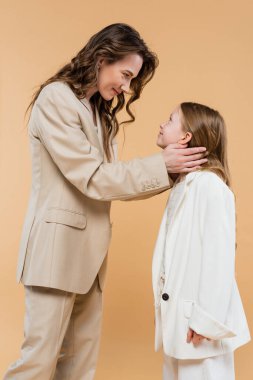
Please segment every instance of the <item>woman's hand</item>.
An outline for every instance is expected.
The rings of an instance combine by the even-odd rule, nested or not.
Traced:
[[[199,334],[198,334],[190,328],[189,329],[187,335],[187,343],[193,342],[192,343],[195,345],[199,345],[203,340],[204,339],[210,340],[210,339],[203,336]]]
[[[187,144],[181,145],[183,144],[170,144],[163,150],[163,154],[168,173],[186,173],[191,172],[197,169],[200,169],[202,164],[208,161],[205,157],[206,155],[206,148],[204,147],[187,148]]]

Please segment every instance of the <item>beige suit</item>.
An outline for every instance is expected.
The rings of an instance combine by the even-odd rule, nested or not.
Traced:
[[[55,82],[46,86],[40,94],[32,110],[29,128],[32,158],[32,188],[29,205],[22,233],[17,272],[17,281],[21,281],[26,285],[37,285],[56,288],[78,293],[86,293],[90,288],[106,256],[111,236],[110,209],[110,200],[133,199],[142,196],[151,196],[169,187],[169,181],[164,161],[160,153],[141,159],[134,159],[127,162],[105,162],[102,144],[101,126],[97,113],[98,131],[96,129],[85,99],[81,102],[67,85],[61,82]],[[99,276],[103,288],[105,270],[102,269]],[[113,144],[114,157],[116,161],[116,144]]]
[[[87,100],[79,100],[66,83],[55,82],[46,86],[41,92],[33,107],[28,129],[30,138],[32,159],[32,188],[21,239],[17,271],[17,281],[24,283],[26,295],[25,338],[21,352],[21,358],[10,367],[3,379],[28,380],[45,380],[54,379],[89,380],[93,379],[97,357],[101,317],[101,291],[103,287],[106,268],[106,257],[111,236],[110,205],[112,200],[146,198],[169,188],[169,179],[161,153],[141,159],[134,159],[127,162],[116,162],[116,144],[112,142],[113,162],[109,163],[105,160],[102,141],[102,131],[98,113],[96,109],[97,124],[96,128]],[[99,283],[95,280],[98,274]]]

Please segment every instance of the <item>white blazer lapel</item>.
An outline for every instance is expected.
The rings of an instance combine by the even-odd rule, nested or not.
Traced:
[[[152,268],[152,277],[154,296],[155,301],[155,305],[158,306],[160,301],[159,298],[159,287],[161,271],[161,266],[164,247],[166,237],[167,221],[167,208],[168,202],[167,202],[160,227],[154,250]]]
[[[179,186],[175,185],[175,186],[172,190],[170,202],[168,203],[167,210],[172,216],[174,220],[179,210],[182,205],[188,190],[189,186],[193,179],[197,177],[200,172],[198,171],[187,174],[186,177],[182,180],[184,181],[184,185],[183,186]],[[168,219],[167,224],[168,225],[172,224],[173,226],[173,220]],[[176,204],[173,204],[173,200],[174,196],[176,199]]]
[[[175,185],[175,186],[172,190],[165,209],[159,231],[154,251],[152,269],[152,278],[154,294],[155,302],[156,306],[158,306],[160,302],[159,297],[160,292],[159,289],[160,280],[161,272],[161,268],[166,240],[168,228],[173,229],[173,223],[181,206],[182,206],[190,184],[194,178],[196,178],[199,174],[199,172],[194,172],[187,175],[184,179],[184,186],[179,186]],[[173,200],[171,198],[176,194],[174,193],[179,192],[176,197],[176,204],[173,204]],[[168,218],[168,212],[172,216],[172,220]]]

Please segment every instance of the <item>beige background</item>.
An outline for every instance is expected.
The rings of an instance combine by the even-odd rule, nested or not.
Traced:
[[[228,126],[229,142],[229,157],[237,203],[238,236],[237,265],[237,278],[249,322],[252,327],[252,264],[252,234],[251,223],[253,215],[252,199],[253,185],[251,168],[252,164],[251,144],[253,136],[252,127],[253,7],[253,1],[209,0],[161,1],[122,1],[40,0],[1,0],[0,24],[1,46],[0,130],[1,216],[0,330],[1,341],[0,374],[4,373],[8,365],[18,357],[23,337],[24,292],[22,286],[16,284],[15,279],[18,246],[31,183],[31,166],[28,141],[24,121],[24,112],[35,86],[44,81],[81,49],[89,37],[106,25],[115,22],[126,22],[136,27],[153,50],[159,54],[160,66],[153,80],[144,91],[142,98],[135,106],[137,119],[135,124],[126,128],[126,143],[124,149],[120,149],[122,160],[159,151],[155,144],[159,123],[167,118],[172,108],[181,101],[194,100],[217,108],[224,116]],[[161,379],[161,355],[153,352],[153,304],[151,284],[151,266],[152,252],[167,195],[166,193],[149,200],[129,203],[115,202],[113,208],[114,233],[110,251],[110,263],[105,294],[104,318],[100,357],[96,380],[136,380]],[[253,345],[249,344],[236,352],[236,364],[237,380],[247,380],[253,377]]]

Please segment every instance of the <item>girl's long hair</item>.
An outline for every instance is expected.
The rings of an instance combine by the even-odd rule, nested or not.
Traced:
[[[62,81],[68,84],[77,97],[81,99],[85,97],[87,90],[95,86],[97,82],[98,68],[98,63],[99,59],[104,58],[108,64],[113,63],[125,57],[126,55],[135,53],[142,57],[143,63],[137,77],[132,79],[130,87],[131,93],[126,103],[126,101],[124,93],[119,94],[115,103],[114,99],[108,101],[103,99],[98,91],[89,99],[93,106],[97,107],[101,120],[103,132],[103,145],[106,156],[109,162],[111,159],[111,153],[110,149],[111,141],[117,134],[119,129],[119,124],[116,115],[126,104],[126,110],[131,119],[121,123],[133,122],[135,118],[129,106],[139,98],[144,87],[152,78],[158,65],[158,59],[155,53],[149,50],[146,44],[134,28],[126,24],[120,23],[116,23],[106,27],[91,37],[87,44],[83,47],[71,61],[60,69],[57,73],[44,82],[34,94],[26,112],[33,106],[41,91],[47,84],[57,81]]]
[[[223,118],[218,111],[201,104],[190,102],[185,102],[180,104],[182,126],[184,131],[192,133],[192,138],[188,144],[188,147],[192,147],[205,146],[208,152],[208,162],[201,165],[201,170],[209,170],[214,172],[230,187],[230,175],[227,157],[227,136],[225,123]]]

